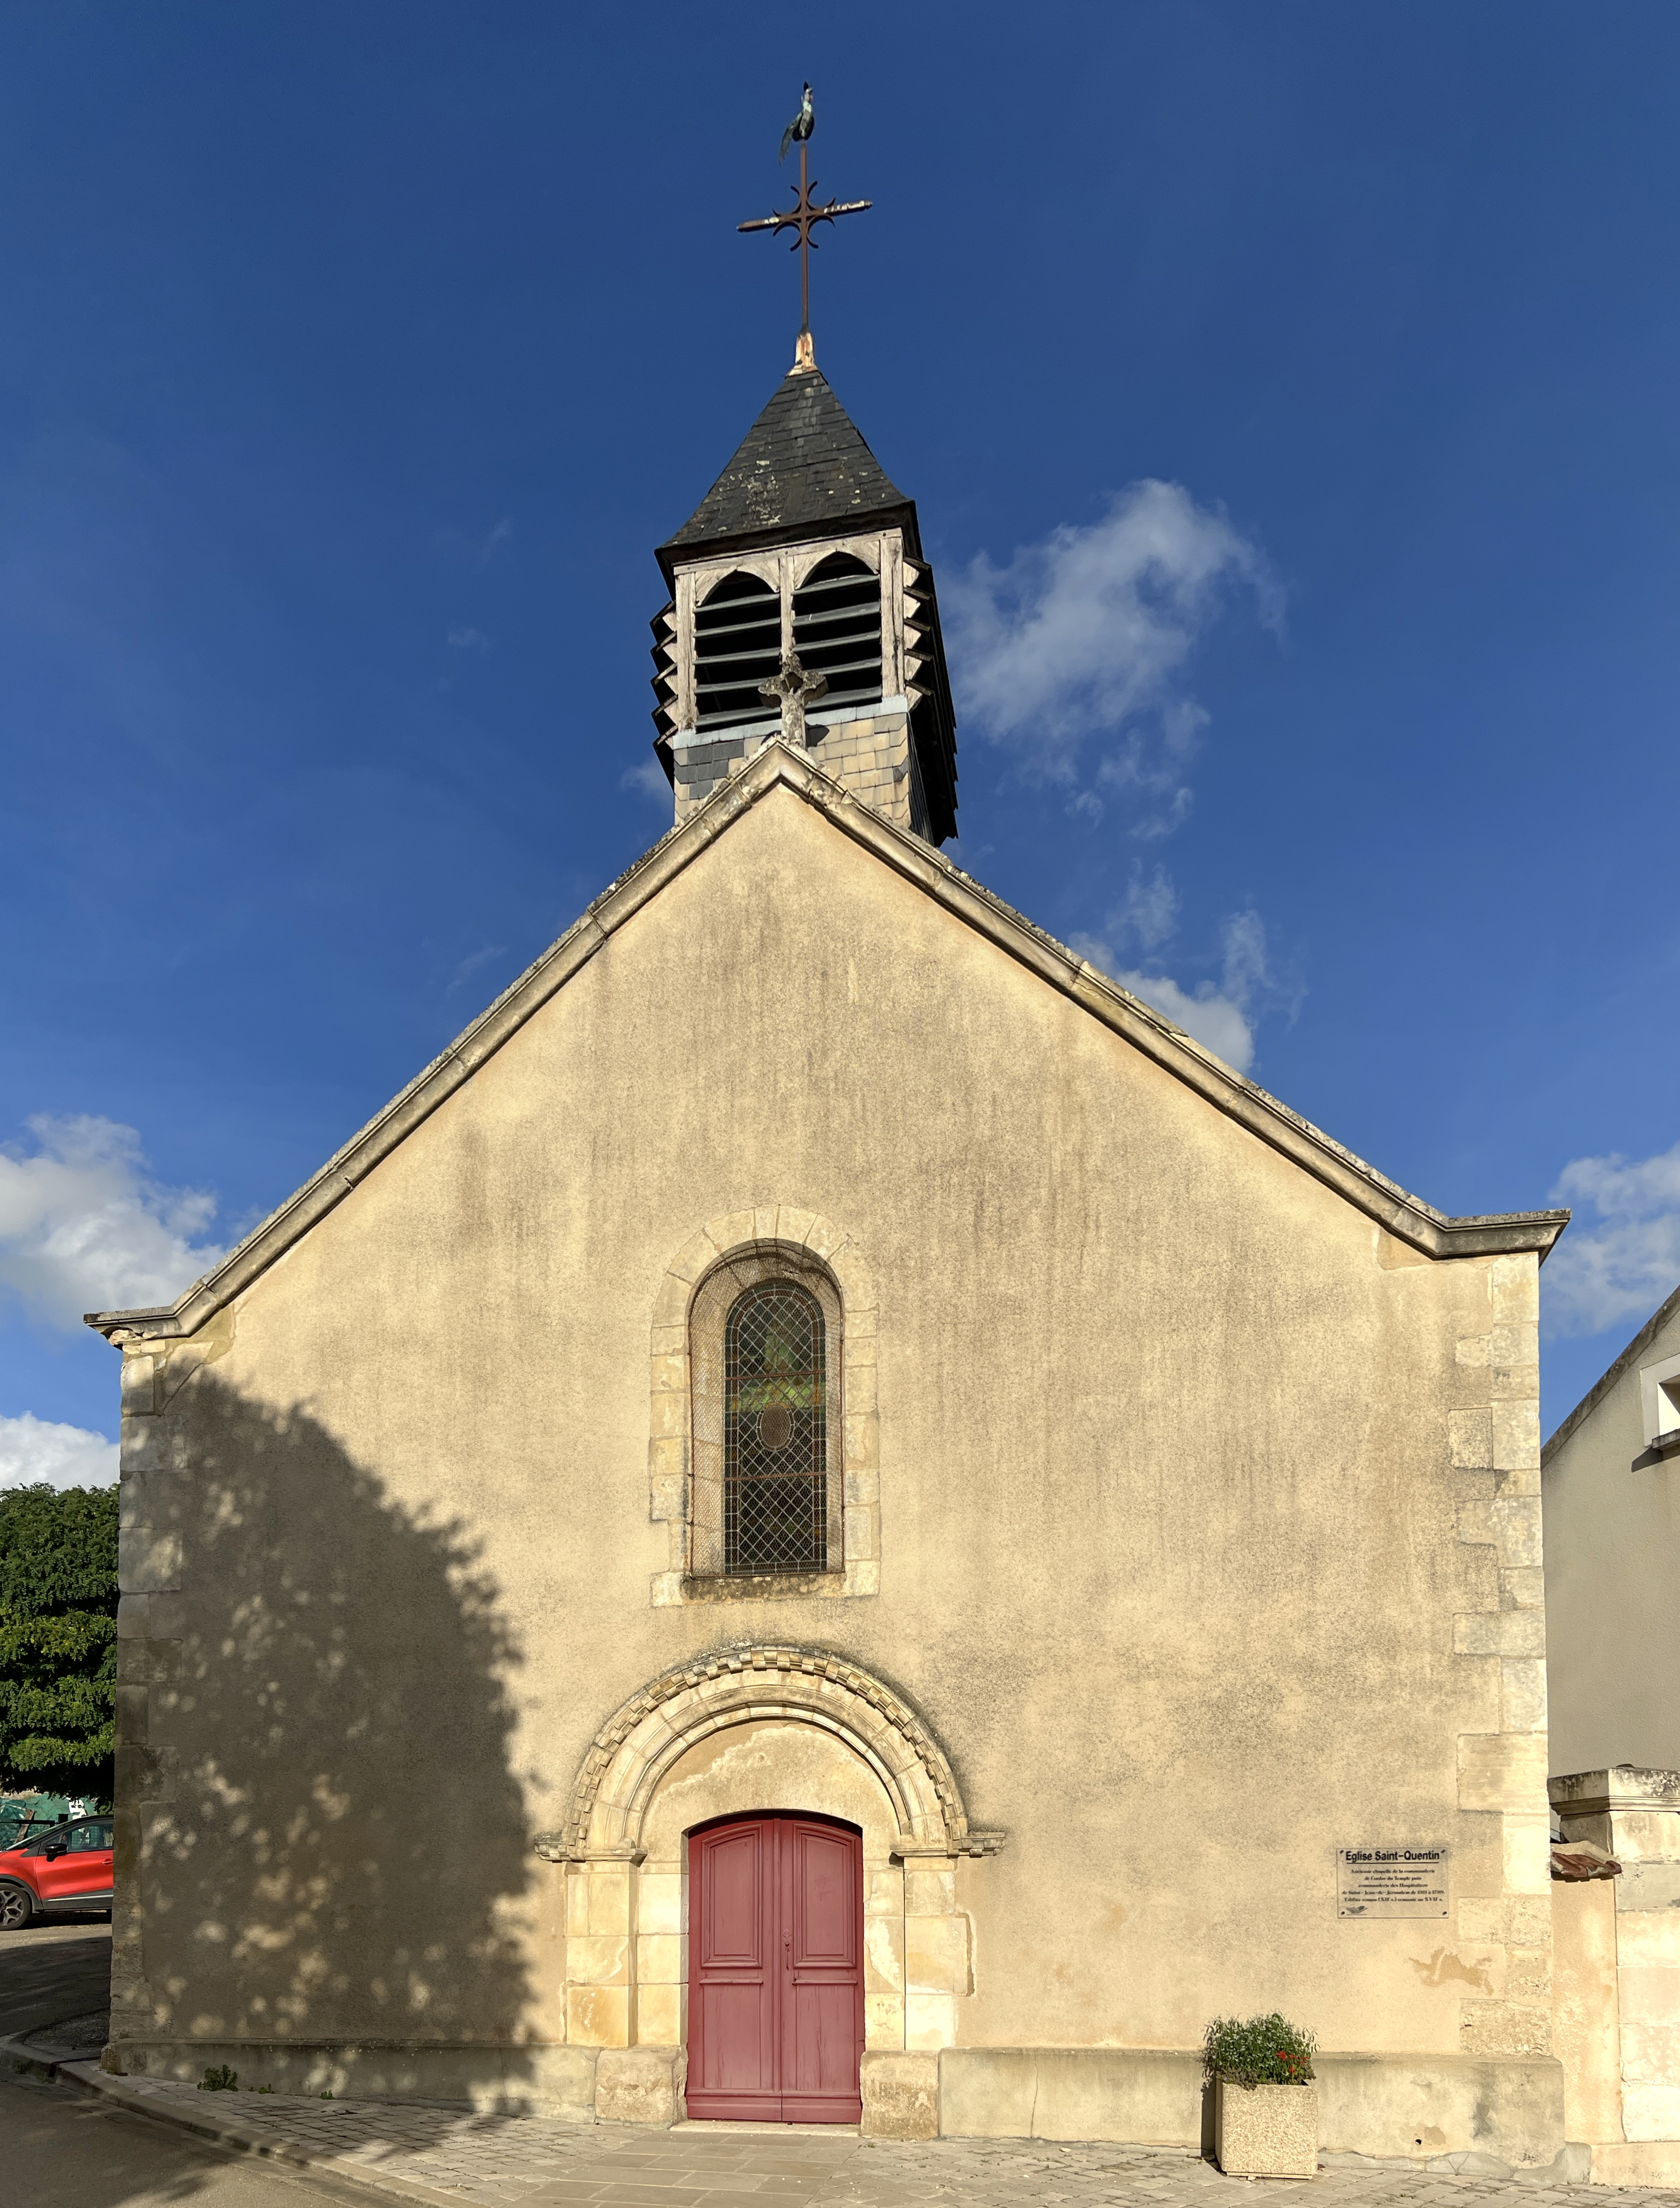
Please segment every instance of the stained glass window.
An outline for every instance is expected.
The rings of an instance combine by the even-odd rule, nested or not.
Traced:
[[[773,1278],[747,1289],[731,1307],[725,1328],[724,1509],[724,1569],[729,1572],[825,1569],[828,1560],[824,1319],[815,1297],[794,1281]]]

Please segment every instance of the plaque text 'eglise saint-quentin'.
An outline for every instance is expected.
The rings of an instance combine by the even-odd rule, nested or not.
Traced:
[[[1449,1913],[1449,1847],[1443,1846],[1346,1848],[1337,1851],[1337,1913],[1340,1917],[1445,1917]]]

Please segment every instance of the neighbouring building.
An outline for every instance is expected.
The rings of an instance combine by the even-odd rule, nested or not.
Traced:
[[[1552,1768],[1556,1773],[1583,1773],[1619,1765],[1680,1771],[1680,1289],[1677,1289],[1551,1436],[1543,1454]]]
[[[941,857],[956,819],[955,721],[917,520],[813,366],[787,377],[715,489],[660,553],[672,601],[655,623],[658,752],[674,781],[675,826],[415,1082],[214,1271],[169,1308],[95,1317],[123,1357],[123,1529],[113,2068],[185,2078],[227,2061],[245,2083],[476,2100],[660,2123],[690,2114],[858,2121],[870,2132],[1200,2139],[1199,2041],[1212,2014],[1279,2009],[1317,2032],[1326,2147],[1567,2168],[1564,2071],[1553,2046],[1536,1276],[1565,1214],[1446,1218],[1303,1121]]]
[[[1593,2146],[1593,2178],[1623,2185],[1680,2181],[1680,1290],[1676,1290],[1546,1443],[1542,1457],[1553,1803],[1566,1845],[1587,1841],[1609,1859],[1599,1875],[1556,1887],[1557,2025],[1569,2086],[1570,2137]]]

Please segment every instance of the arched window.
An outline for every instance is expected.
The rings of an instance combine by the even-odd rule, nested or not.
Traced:
[[[792,1280],[767,1280],[747,1289],[732,1306],[726,1323],[723,1513],[725,1572],[825,1569],[827,1563],[826,1399],[823,1315],[815,1297]]]
[[[819,562],[795,593],[793,600],[793,643],[803,667],[828,676],[828,694],[820,703],[869,703],[882,697],[881,586],[878,574],[850,555],[835,554]]]
[[[688,1573],[700,1581],[765,1574],[841,1574],[845,1569],[845,1485],[841,1466],[843,1310],[833,1276],[802,1248],[761,1241],[735,1251],[706,1274],[694,1291],[688,1314],[691,1449],[687,1479]]]
[[[738,572],[726,576],[711,591],[694,613],[696,719],[699,729],[766,717],[776,709],[759,694],[759,684],[777,675],[781,655],[781,601],[776,588],[755,575]]]

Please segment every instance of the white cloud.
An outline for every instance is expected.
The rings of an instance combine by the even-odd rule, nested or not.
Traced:
[[[0,1150],[0,1283],[52,1323],[74,1329],[88,1311],[141,1307],[171,1301],[225,1254],[221,1246],[199,1239],[216,1213],[216,1200],[207,1191],[167,1187],[152,1177],[134,1129],[94,1116],[60,1119],[40,1115],[27,1122],[39,1146],[32,1155]]]
[[[1153,950],[1176,933],[1179,905],[1179,893],[1164,867],[1158,864],[1146,880],[1141,862],[1133,861],[1122,903],[1109,917],[1107,932],[1111,939],[1135,939],[1145,951]]]
[[[1247,1073],[1254,1059],[1256,1023],[1266,999],[1287,999],[1269,969],[1263,923],[1252,909],[1228,917],[1221,931],[1221,981],[1203,980],[1189,991],[1166,974],[1125,967],[1116,945],[1132,936],[1149,951],[1174,929],[1177,893],[1160,867],[1148,884],[1134,867],[1126,901],[1110,915],[1107,938],[1076,934],[1071,947],[1131,993],[1143,999],[1239,1072]]]
[[[1218,992],[1211,982],[1201,983],[1197,995],[1188,995],[1168,976],[1118,969],[1098,955],[1104,947],[1097,944],[1094,951],[1076,941],[1075,947],[1130,992],[1143,999],[1239,1072],[1246,1072],[1254,1057],[1253,1029],[1242,1006]]]
[[[501,518],[483,536],[451,526],[440,526],[431,532],[430,543],[435,554],[451,565],[469,567],[482,571],[489,567],[499,552],[513,540],[514,526],[511,517]]]
[[[449,645],[461,649],[489,650],[489,639],[483,631],[475,627],[457,623],[450,625],[447,632],[446,640]]]
[[[1616,1324],[1647,1318],[1680,1285],[1680,1143],[1667,1152],[1631,1162],[1620,1154],[1577,1159],[1566,1165],[1552,1192],[1553,1200],[1577,1209],[1577,1218],[1540,1274],[1545,1330],[1555,1335],[1591,1335]],[[1597,1224],[1582,1225],[1578,1212],[1585,1205],[1599,1215]]]
[[[44,1482],[58,1489],[113,1485],[118,1478],[118,1446],[101,1434],[69,1425],[42,1420],[27,1413],[17,1417],[0,1416],[0,1490]]]
[[[1229,917],[1221,929],[1223,985],[1226,992],[1245,1006],[1259,991],[1272,985],[1264,927],[1257,913],[1251,909]]]
[[[649,755],[626,770],[621,777],[621,787],[636,790],[669,807],[672,801],[672,787],[657,758]]]
[[[1041,543],[1019,549],[1003,569],[981,555],[945,593],[953,673],[963,714],[984,735],[1015,748],[1031,771],[1079,789],[1075,808],[1095,820],[1108,797],[1131,801],[1136,813],[1133,832],[1148,837],[1170,834],[1187,815],[1193,800],[1186,776],[1208,715],[1180,687],[1186,662],[1234,587],[1250,592],[1266,626],[1281,627],[1281,594],[1262,555],[1219,511],[1201,507],[1179,485],[1146,479],[1118,495],[1103,519],[1087,526],[1061,525]],[[1088,780],[1087,747],[1107,738],[1107,746]]]
[[[471,978],[481,968],[506,952],[507,945],[486,945],[476,951],[463,957],[458,963],[445,993],[452,993]]]

